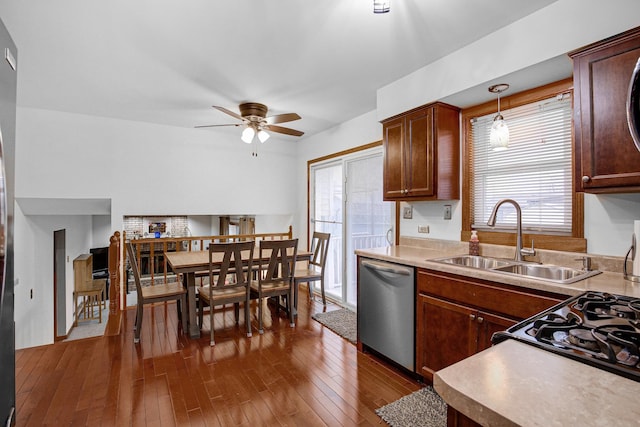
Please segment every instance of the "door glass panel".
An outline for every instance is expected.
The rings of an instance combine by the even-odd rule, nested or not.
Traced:
[[[347,232],[346,249],[347,280],[346,299],[347,304],[355,306],[357,301],[356,249],[383,247],[388,247],[387,234],[391,227],[393,202],[383,202],[382,154],[375,156],[348,161],[346,186],[347,190],[346,228]]]
[[[383,202],[382,189],[383,156],[380,151],[357,154],[334,160],[329,164],[312,165],[311,170],[312,190],[311,231],[329,232],[331,235],[325,270],[325,291],[327,296],[347,306],[355,307],[357,303],[356,249],[360,249],[389,246],[391,243],[387,241],[387,232],[391,239],[394,234],[390,232],[394,219],[394,202]]]
[[[342,163],[317,168],[314,172],[314,194],[315,198],[312,230],[331,234],[325,269],[325,293],[338,300],[342,300],[342,257],[343,241],[342,237],[343,199],[343,180]]]

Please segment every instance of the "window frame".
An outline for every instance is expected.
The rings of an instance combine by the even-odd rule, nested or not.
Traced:
[[[461,241],[468,241],[471,235],[471,228],[473,220],[471,215],[472,205],[471,200],[472,196],[471,185],[473,177],[472,165],[469,157],[472,151],[471,128],[470,119],[497,112],[497,101],[493,100],[485,103],[461,110],[462,128],[462,220]],[[584,194],[576,191],[572,179],[572,229],[570,235],[527,233],[523,232],[523,247],[531,247],[531,239],[535,240],[535,248],[576,252],[586,252],[587,242],[584,236]],[[543,100],[564,93],[571,93],[573,109],[573,78],[563,80],[501,98],[501,111]],[[513,232],[478,230],[478,236],[481,243],[515,246],[516,242],[516,236],[515,229]],[[572,123],[572,170],[575,166],[574,127]]]

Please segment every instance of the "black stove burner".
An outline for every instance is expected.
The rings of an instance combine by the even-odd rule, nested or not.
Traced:
[[[571,298],[541,313],[519,323],[505,331],[494,334],[492,342],[496,344],[508,338],[514,339],[541,348],[640,382],[640,299],[598,292],[587,292],[581,295]]]
[[[571,329],[568,333],[568,341],[572,344],[582,348],[588,349],[594,351],[600,350],[600,346],[597,339],[592,335],[592,331],[585,329]]]
[[[635,320],[640,312],[635,310],[630,304],[630,300],[622,300],[617,296],[605,293],[587,293],[585,296],[579,297],[573,307],[583,313],[587,320],[600,320],[610,318],[619,318]]]

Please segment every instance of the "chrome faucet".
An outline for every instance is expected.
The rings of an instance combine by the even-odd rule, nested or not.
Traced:
[[[503,199],[496,203],[488,220],[487,225],[491,227],[495,227],[497,212],[500,206],[505,203],[510,203],[515,207],[517,216],[517,228],[516,232],[517,234],[515,258],[516,261],[523,261],[523,256],[531,256],[535,255],[535,251],[533,247],[533,239],[532,242],[532,248],[522,248],[522,214],[520,206],[515,200],[509,199]]]

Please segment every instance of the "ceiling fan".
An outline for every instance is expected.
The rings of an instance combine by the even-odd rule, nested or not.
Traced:
[[[241,138],[244,142],[248,144],[252,143],[256,135],[261,142],[265,142],[269,137],[267,131],[285,134],[295,136],[302,136],[304,132],[289,128],[275,125],[277,124],[302,119],[297,113],[287,113],[266,117],[268,109],[266,105],[258,103],[248,102],[239,105],[240,115],[221,106],[212,106],[217,109],[241,121],[241,123],[194,126],[197,128],[216,127],[223,126],[245,126]]]

